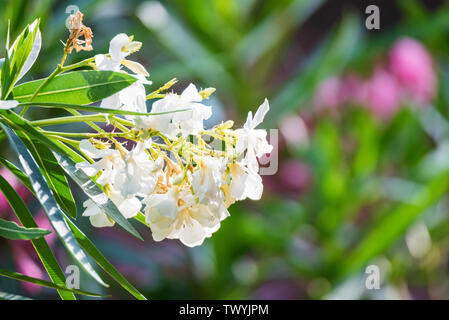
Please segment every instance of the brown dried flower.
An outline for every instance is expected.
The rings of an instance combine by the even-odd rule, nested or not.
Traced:
[[[82,21],[83,19],[83,15],[79,10],[74,14],[70,15],[70,34],[68,40],[66,44],[66,49],[68,53],[71,53],[74,48],[78,52],[82,50],[89,51],[93,50],[92,44],[92,40],[93,34],[90,28],[85,26]],[[79,39],[84,36],[84,40]]]

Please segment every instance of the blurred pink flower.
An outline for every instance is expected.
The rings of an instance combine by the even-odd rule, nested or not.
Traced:
[[[357,74],[351,73],[340,78],[331,77],[323,81],[319,86],[313,99],[313,105],[318,109],[336,110],[340,106],[350,103],[368,107],[378,116],[383,119],[391,117],[399,108],[402,102],[412,102],[424,106],[431,102],[437,91],[437,78],[435,73],[433,60],[431,55],[421,43],[411,38],[402,38],[397,41],[390,50],[388,63],[387,67],[377,67],[369,80],[363,81]]]
[[[16,241],[8,241],[11,246],[15,264],[18,271],[28,276],[42,279],[44,276],[44,269],[39,261],[30,241],[14,240]],[[0,168],[0,173],[17,192],[26,204],[31,199],[32,195],[30,191],[8,170],[4,168]],[[52,230],[52,228],[42,208],[34,217],[38,226],[43,229]],[[5,215],[11,212],[10,206],[4,195],[0,191],[0,216]],[[26,291],[31,294],[37,294],[42,291],[42,287],[29,283],[23,282],[21,284]],[[57,238],[56,234],[53,232],[45,237],[45,238],[50,246],[52,246]]]
[[[270,176],[263,176],[264,184],[271,190],[275,192],[286,193],[296,195],[303,192],[310,184],[312,180],[312,174],[310,169],[305,163],[295,160],[289,159],[291,160],[286,160],[280,163],[279,170],[276,175]]]
[[[35,221],[39,228],[45,229],[53,232],[44,237],[51,248],[55,242],[57,238],[57,234],[54,232],[46,214],[42,208],[38,212],[34,217]]]
[[[30,241],[24,241],[16,240],[14,241],[10,241],[12,249],[15,265],[20,272],[28,276],[42,279],[44,275],[44,270],[41,264],[38,260],[35,252]],[[51,231],[52,229],[51,225],[42,208],[34,217],[38,227]],[[41,292],[42,288],[33,284],[22,282],[21,284],[25,290],[31,294],[37,294]],[[54,232],[44,237],[45,239],[52,248],[57,237],[56,233]]]
[[[22,240],[11,241],[11,243],[13,250],[14,261],[18,271],[23,274],[32,277],[42,279],[43,277],[43,271],[40,265],[37,264],[33,258],[27,248],[32,246],[29,242]],[[31,294],[38,294],[42,289],[41,287],[27,282],[21,282],[22,287]]]
[[[308,136],[307,129],[306,125],[300,116],[296,115],[293,115],[286,118],[281,122],[280,127],[280,131],[283,137],[289,145],[306,145],[308,142]]]
[[[316,92],[313,103],[315,108],[320,109],[336,109],[340,105],[341,101],[341,82],[339,78],[335,77],[330,77],[321,82]]]
[[[279,171],[280,184],[288,191],[295,192],[300,192],[304,190],[309,184],[311,180],[311,175],[309,167],[305,164],[301,162],[294,160],[290,160],[282,162]]]
[[[20,272],[28,276],[43,279],[44,274],[44,270],[40,262],[38,262],[37,256],[30,241],[14,240],[16,241],[10,241],[12,249],[15,265]],[[51,231],[52,229],[51,225],[42,208],[34,217],[38,227]],[[41,293],[42,287],[29,283],[21,282],[22,287],[30,294],[36,294]],[[52,248],[57,237],[55,231],[44,237],[51,248]]]
[[[363,98],[364,84],[361,78],[356,73],[352,73],[345,76],[341,81],[341,99],[342,103],[354,103],[359,104],[364,103]]]
[[[415,39],[409,38],[402,38],[395,43],[390,52],[389,59],[389,68],[398,81],[404,89],[407,97],[422,105],[429,103],[434,98],[437,86],[437,80],[434,70],[432,57],[423,45]]]
[[[364,83],[363,87],[360,90],[361,99],[365,102],[362,104],[369,108],[378,116],[383,119],[386,119],[390,117],[397,111],[400,106],[400,87],[395,77],[384,69],[380,67],[376,69],[371,79]]]

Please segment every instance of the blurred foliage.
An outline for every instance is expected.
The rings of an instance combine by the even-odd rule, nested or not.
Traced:
[[[312,177],[307,189],[294,193],[271,192],[266,188],[264,198],[258,203],[249,201],[230,207],[231,217],[224,221],[220,230],[200,248],[189,249],[172,242],[154,243],[147,233],[145,243],[138,243],[116,230],[93,230],[86,223],[82,229],[91,234],[104,253],[150,298],[355,298],[449,298],[448,264],[449,242],[448,192],[449,188],[449,36],[449,1],[377,1],[382,11],[394,7],[392,17],[381,20],[381,31],[367,31],[364,26],[364,9],[369,3],[365,1],[340,1],[340,12],[333,12],[336,2],[317,0],[222,0],[119,1],[98,0],[75,3],[85,15],[85,21],[94,31],[95,53],[106,52],[111,37],[121,32],[133,35],[145,45],[135,57],[149,69],[155,88],[174,77],[180,79],[177,89],[192,81],[203,87],[218,88],[212,103],[223,111],[241,119],[268,96],[271,104],[267,127],[277,127],[280,121],[309,105],[319,82],[350,69],[367,75],[394,41],[403,36],[411,36],[425,44],[437,62],[439,89],[434,108],[423,111],[404,109],[388,122],[380,121],[365,110],[347,107],[339,116],[323,115],[316,119],[307,146],[280,149],[280,160],[296,159],[307,164]],[[35,17],[41,17],[44,63],[36,64],[30,72],[36,79],[46,76],[58,61],[67,32],[64,26],[70,1],[51,1],[1,0],[0,45],[4,45],[9,23],[12,38]],[[372,263],[380,265],[385,272],[381,291],[365,290],[365,267]],[[431,247],[420,256],[412,254],[406,242],[407,237],[421,239],[423,225],[431,240]],[[17,292],[8,288],[15,283],[0,279],[0,291]],[[6,252],[1,263],[6,266],[13,263]],[[84,59],[85,53],[71,56],[72,62]],[[51,291],[43,291],[42,297],[55,297]],[[116,298],[129,298],[117,289]]]

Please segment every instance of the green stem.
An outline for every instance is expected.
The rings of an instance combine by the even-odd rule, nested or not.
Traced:
[[[127,137],[128,133],[121,132],[117,133],[111,132],[89,133],[77,133],[67,132],[45,131],[41,131],[45,134],[55,136],[69,137],[78,138],[102,138],[123,137]]]
[[[148,227],[149,226],[146,222],[146,218],[144,214],[142,212],[138,212],[138,214],[133,218],[137,221]]]
[[[57,135],[49,135],[51,134],[47,135],[50,138],[52,138],[52,140],[55,140],[66,143],[73,146],[78,149],[79,149],[79,145],[80,141],[75,140],[64,137]]]
[[[98,134],[82,133],[73,133],[65,132],[47,131],[42,131],[43,133],[47,135],[64,137],[81,138],[85,138],[96,137],[97,135]]]
[[[62,68],[62,72],[64,72],[68,71],[82,67],[88,66],[89,64],[95,60],[95,58],[93,57],[81,61],[77,63],[63,67]]]
[[[112,116],[110,116],[109,119],[111,120],[110,122],[124,133],[126,133],[130,131],[127,127],[121,124],[118,120],[118,119]]]
[[[88,121],[85,123],[95,130],[100,133],[105,133],[105,131],[100,127],[94,123],[90,121]],[[76,116],[81,115],[78,111],[70,109],[66,110]],[[114,143],[115,143],[117,147],[120,145],[117,140],[113,137],[108,138]]]
[[[94,129],[98,132],[104,132],[104,130],[93,122],[91,121],[86,121],[86,124],[90,126],[90,127]],[[75,110],[71,109],[66,109],[66,111],[70,112],[72,115],[77,116],[81,116],[83,115],[79,112]]]
[[[62,124],[70,123],[83,122],[90,121],[107,122],[106,116],[102,115],[78,115],[76,116],[72,116],[53,118],[33,121],[29,122],[34,126],[46,126]]]

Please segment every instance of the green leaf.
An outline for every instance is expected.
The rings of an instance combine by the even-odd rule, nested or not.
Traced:
[[[22,70],[26,72],[31,66],[33,59],[29,60],[30,54],[32,52],[39,30],[38,26],[40,21],[36,20],[31,26],[28,24],[15,41],[12,47],[9,49],[2,67],[1,84],[2,90],[1,99],[4,100],[9,96],[15,84],[23,75]]]
[[[126,280],[102,254],[96,247],[83,233],[68,217],[66,219],[72,231],[81,247],[95,260],[97,264],[125,289],[135,297],[140,300],[147,300],[139,291]]]
[[[32,67],[36,60],[39,54],[41,48],[41,44],[42,40],[41,33],[39,29],[39,20],[36,19],[30,26],[30,29],[33,30],[36,28],[36,33],[34,36],[34,40],[29,54],[26,60],[21,69],[21,71],[17,80],[17,81],[21,79],[29,70]],[[13,48],[14,50],[15,43],[13,44]]]
[[[0,236],[13,240],[27,240],[40,238],[51,233],[51,231],[46,230],[38,228],[27,228],[19,226],[18,224],[12,221],[8,221],[0,218]]]
[[[147,224],[145,215],[141,212],[137,212],[139,213],[134,217],[136,221],[137,221],[142,224],[148,227],[149,225]]]
[[[65,276],[59,265],[48,244],[44,238],[31,240],[31,241],[51,280],[56,284],[61,285],[65,285]],[[0,174],[0,189],[19,219],[23,226],[27,228],[36,228],[38,227],[31,214],[21,198],[5,179]],[[62,299],[74,300],[75,296],[71,293],[63,291],[58,291],[58,292]],[[11,171],[16,174],[18,171]],[[24,185],[31,185],[29,182]]]
[[[0,164],[2,165],[14,174],[30,191],[34,193],[34,191],[31,185],[27,176],[16,166],[12,163],[6,159],[0,156]]]
[[[44,280],[31,277],[15,272],[10,272],[6,270],[0,269],[0,275],[5,277],[17,280],[32,283],[41,286],[69,292],[82,295],[96,297],[105,297],[105,295],[94,293],[88,292],[83,290],[66,288],[66,286],[60,286]]]
[[[98,264],[102,268],[116,281],[125,289],[138,299],[145,300],[147,299],[133,286],[116,270],[113,266],[101,253],[95,246],[73,222],[68,218],[66,218],[67,221],[79,244]],[[23,175],[24,181],[20,180],[26,185],[30,185],[28,178],[19,170],[13,165],[12,164],[13,173],[16,174]],[[139,221],[145,224],[145,218],[143,214],[139,212]],[[2,159],[0,156],[0,162]]]
[[[72,157],[82,161],[83,159],[75,153],[70,151],[71,150],[57,142],[50,139],[37,130],[26,120],[14,113],[8,110],[0,110],[0,116],[4,118],[2,121],[19,130],[22,135],[29,135],[35,138],[44,144],[52,150],[58,162],[66,172],[82,189],[94,202],[105,209],[108,216],[133,235],[142,240],[142,238],[129,221],[125,219],[113,202],[111,201],[93,181],[93,180],[82,171],[75,168],[76,163],[71,159]]]
[[[10,80],[10,60],[7,54],[3,61],[0,74],[0,100],[1,100],[5,99],[9,84]]]
[[[63,169],[60,167],[52,153],[46,146],[34,138],[29,139],[20,132],[17,132],[38,164],[41,171],[49,185],[56,199],[62,210],[70,214],[75,220],[77,216],[77,208],[65,175]]]
[[[5,61],[5,58],[1,58],[0,61],[0,76],[1,74],[1,70],[2,66]]]
[[[52,150],[70,157],[75,155],[67,150],[68,149],[61,146],[61,145],[50,139],[41,132],[40,132],[34,127],[29,123],[29,121],[21,117],[15,113],[9,110],[0,110],[0,121],[10,127],[15,129],[19,131],[23,134],[27,134],[31,137],[35,138],[42,143]]]
[[[107,286],[94,269],[88,259],[85,253],[80,247],[64,218],[63,213],[45,179],[42,175],[36,162],[20,138],[7,126],[0,124],[18,155],[26,174],[29,178],[37,197],[48,217],[51,224],[67,249],[76,261],[85,269],[87,273],[99,283],[107,287]],[[27,135],[24,131],[23,135]]]
[[[136,78],[124,73],[120,73],[111,71],[99,71],[91,70],[89,71],[76,71],[62,74],[55,77],[43,87],[33,100],[33,102],[39,102],[72,103],[75,101],[80,105],[93,103],[101,100],[114,94],[127,87],[136,81]],[[20,102],[29,102],[35,92],[46,79],[42,79],[24,83],[15,87],[13,91],[14,99]]]
[[[446,171],[433,179],[411,198],[409,202],[401,205],[391,212],[386,215],[370,232],[365,235],[354,250],[350,253],[345,255],[345,259],[339,259],[334,269],[336,278],[339,279],[361,268],[372,259],[383,252],[399,238],[415,220],[419,215],[431,206],[447,193],[449,186],[449,171]]]

